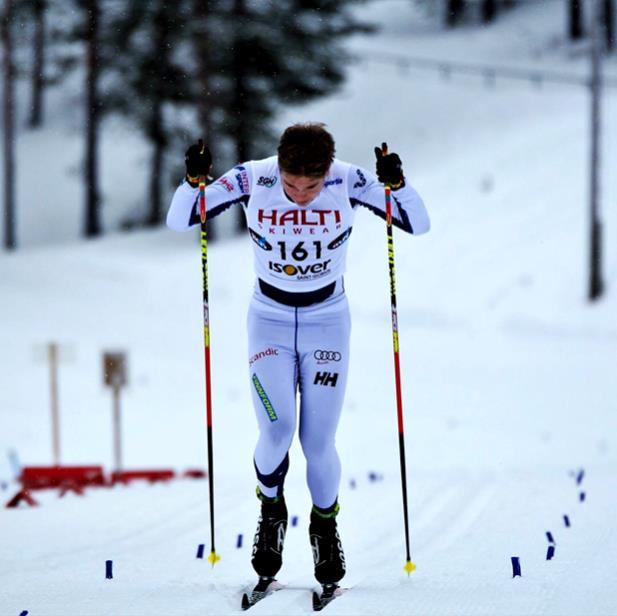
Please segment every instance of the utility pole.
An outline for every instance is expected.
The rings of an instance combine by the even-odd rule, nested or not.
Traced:
[[[591,52],[591,79],[589,84],[591,96],[591,148],[590,171],[590,215],[589,228],[590,232],[589,273],[589,280],[588,297],[591,302],[597,299],[603,294],[602,261],[602,223],[600,217],[599,188],[600,168],[600,130],[601,75],[601,65],[602,47],[601,40],[602,14],[600,0],[593,0],[592,5]]]
[[[4,186],[3,194],[4,208],[4,245],[7,250],[12,250],[16,248],[15,180],[15,154],[14,133],[15,111],[14,89],[15,67],[13,40],[12,34],[14,14],[14,5],[13,0],[5,0],[3,7],[3,13],[0,13],[0,32],[2,40],[3,54],[3,102],[2,106],[3,140],[3,148],[4,160],[3,164]]]

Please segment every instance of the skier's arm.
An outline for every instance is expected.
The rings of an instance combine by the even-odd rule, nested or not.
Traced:
[[[430,220],[426,209],[423,200],[403,176],[403,185],[396,190],[392,190],[391,197],[393,225],[407,232],[417,235],[427,232],[430,228]],[[385,211],[384,185],[371,173],[362,168],[353,166],[349,169],[348,182],[348,190],[351,204],[355,209],[358,205],[365,207],[380,217],[385,220],[386,216]]]
[[[205,192],[207,217],[211,219],[235,204],[247,204],[250,195],[249,190],[250,185],[249,169],[250,165],[238,165],[227,172],[207,187]],[[167,216],[167,226],[176,231],[183,231],[200,223],[199,208],[199,187],[194,187],[186,180],[175,191]]]

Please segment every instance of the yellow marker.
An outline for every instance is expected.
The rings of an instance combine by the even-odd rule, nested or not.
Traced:
[[[416,569],[416,565],[409,560],[408,560],[405,565],[404,569],[407,573],[409,575]]]
[[[209,556],[208,555],[208,560],[212,565],[213,567],[220,559],[221,561],[221,557],[213,551],[212,550]]]

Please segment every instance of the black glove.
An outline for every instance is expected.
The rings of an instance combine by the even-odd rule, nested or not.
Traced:
[[[185,154],[186,176],[187,181],[192,185],[197,185],[200,176],[208,176],[212,162],[212,156],[208,148],[200,141],[200,143],[191,145],[187,150]]]
[[[381,148],[375,146],[376,164],[376,174],[380,182],[389,186],[394,190],[398,189],[404,186],[404,180],[402,166],[402,162],[397,153],[387,154],[387,145],[384,141]]]

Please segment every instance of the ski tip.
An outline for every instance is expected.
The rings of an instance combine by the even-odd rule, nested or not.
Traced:
[[[251,607],[251,604],[249,600],[248,596],[245,592],[242,597],[241,608],[244,612],[245,611]]]
[[[405,572],[409,575],[416,569],[416,565],[410,560],[408,560],[405,565],[404,568]]]
[[[214,550],[209,554],[208,558],[208,562],[210,562],[213,567],[221,558]]]

